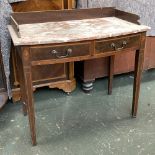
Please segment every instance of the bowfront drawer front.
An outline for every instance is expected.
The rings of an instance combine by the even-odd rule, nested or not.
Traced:
[[[34,61],[42,60],[57,59],[69,58],[74,57],[85,56],[90,55],[90,48],[91,44],[89,43],[79,43],[81,44],[69,45],[61,45],[55,46],[33,47],[30,49],[31,56],[31,60]]]
[[[120,51],[130,48],[139,48],[140,44],[140,42],[141,36],[139,35],[134,35],[125,37],[110,39],[111,40],[106,40],[96,41],[95,48],[95,50],[96,54],[103,53],[103,52]]]

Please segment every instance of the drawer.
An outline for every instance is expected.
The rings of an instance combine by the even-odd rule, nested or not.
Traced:
[[[68,69],[67,64],[62,63],[60,64],[44,65],[36,66],[32,66],[32,76],[33,82],[39,82],[44,84],[45,82],[50,80],[51,81],[60,81],[60,79],[66,80],[68,76],[67,73],[68,73]]]
[[[95,46],[95,51],[96,53],[100,53],[114,51],[119,51],[129,48],[139,48],[140,44],[140,42],[141,36],[139,35],[131,35],[133,36],[128,36],[119,38],[109,39],[111,40],[106,40],[96,41]]]
[[[30,51],[31,55],[31,59],[32,61],[43,60],[56,59],[60,59],[74,57],[85,56],[90,55],[90,45],[92,45],[88,42],[89,43],[83,43],[72,45],[73,44],[67,45],[50,46],[38,47],[33,47],[29,50],[32,50]]]

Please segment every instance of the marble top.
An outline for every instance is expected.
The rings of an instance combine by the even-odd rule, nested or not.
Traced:
[[[75,20],[56,22],[39,23],[31,24],[27,24],[19,25],[19,28],[21,37],[18,37],[15,31],[11,25],[8,26],[13,42],[15,46],[23,45],[27,45],[46,44],[71,42],[89,40],[102,39],[110,37],[113,37],[135,33],[147,31],[151,28],[147,26],[134,24],[118,18],[114,17],[107,17],[105,18],[86,19],[80,20]]]

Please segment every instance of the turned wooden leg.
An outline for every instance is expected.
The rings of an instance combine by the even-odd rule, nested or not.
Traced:
[[[18,75],[17,77],[17,72],[16,67],[17,69],[16,65],[17,67],[17,61],[16,50],[12,42],[11,44],[11,55],[12,63],[12,67],[14,78],[14,83],[12,83],[16,86],[19,86]]]
[[[114,65],[115,55],[111,56],[109,58],[109,71],[108,84],[108,94],[111,95],[112,93],[112,87],[114,72]]]
[[[34,104],[33,99],[33,90],[32,81],[31,66],[29,56],[29,48],[23,48],[22,55],[22,74],[24,75],[23,78],[23,85],[22,89],[24,89],[20,92],[23,94],[27,109],[29,121],[31,137],[33,146],[34,145],[36,145],[36,137],[35,120]]]
[[[144,50],[138,50],[136,51],[135,62],[135,66],[134,81],[133,92],[133,96],[132,111],[132,116],[135,117],[136,117],[137,113],[138,105],[139,94],[140,90],[140,86],[141,76],[143,68],[144,52]]]
[[[88,93],[93,90],[93,85],[94,81],[90,81],[88,82],[83,82],[82,85],[82,90],[86,93]]]

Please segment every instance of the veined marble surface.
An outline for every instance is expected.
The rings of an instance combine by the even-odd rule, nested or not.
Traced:
[[[15,32],[12,26],[9,26],[9,30],[14,43],[14,45],[18,46],[19,45],[31,45],[38,44],[59,43],[79,41],[94,39],[98,39],[117,36],[146,31],[150,29],[149,27],[142,25],[137,25],[115,17],[107,17],[105,18],[88,19],[80,20],[76,20],[57,22],[38,23],[36,24],[28,24],[20,25],[19,30],[20,28],[20,33],[21,35],[20,39]]]

